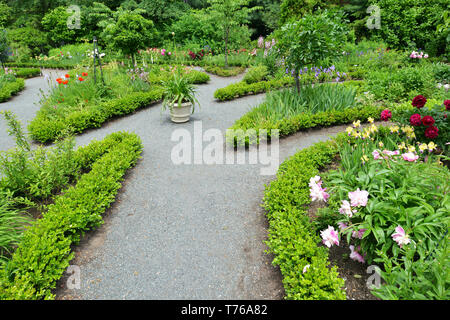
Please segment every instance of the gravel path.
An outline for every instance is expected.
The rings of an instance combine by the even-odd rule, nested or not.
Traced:
[[[77,145],[85,145],[94,139],[100,140],[110,133],[123,130],[133,132],[140,136],[144,146],[143,157],[127,175],[116,201],[105,216],[105,224],[97,230],[86,235],[81,244],[75,248],[76,256],[71,264],[80,266],[81,289],[67,290],[64,278],[59,282],[58,299],[281,299],[283,295],[280,271],[271,265],[272,257],[264,253],[267,248],[264,243],[267,236],[267,222],[261,204],[265,185],[276,177],[260,175],[260,165],[174,165],[171,160],[171,150],[178,142],[171,141],[172,131],[182,128],[193,134],[195,121],[202,121],[203,132],[213,127],[223,132],[252,107],[261,102],[265,95],[250,96],[224,103],[216,102],[213,97],[214,90],[239,80],[243,77],[226,78],[211,76],[210,84],[198,86],[198,98],[202,107],[191,118],[190,122],[183,124],[173,124],[165,111],[162,115],[159,104],[107,123],[101,128],[89,131],[77,137]],[[280,144],[280,162],[302,149],[341,131],[345,127],[335,127],[327,129],[300,133],[282,140]],[[37,109],[33,104],[37,99],[38,88],[45,85],[43,78],[27,80],[27,89],[7,104],[1,104],[0,109],[12,109],[22,121],[27,122],[32,118]],[[0,151],[13,146],[11,138],[6,137],[5,130],[0,130]]]

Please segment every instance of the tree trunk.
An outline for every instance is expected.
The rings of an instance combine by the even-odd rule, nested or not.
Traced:
[[[133,69],[137,68],[136,67],[135,56],[134,52],[132,55],[132,59]]]
[[[229,29],[226,30],[225,39],[225,68],[228,68],[228,43],[229,33]]]
[[[294,77],[295,77],[295,81],[298,94],[300,94],[300,87],[299,72],[298,70],[295,70]]]

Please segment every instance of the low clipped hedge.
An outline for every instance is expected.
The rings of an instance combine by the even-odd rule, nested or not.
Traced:
[[[27,68],[41,68],[56,69],[60,69],[64,70],[76,68],[77,67],[76,63],[75,65],[66,64],[57,62],[21,62],[23,63],[17,62],[11,62],[3,64],[8,67]]]
[[[141,92],[133,93],[125,97],[108,101],[96,106],[77,111],[72,112],[63,118],[49,118],[46,113],[39,111],[34,119],[30,123],[28,127],[31,137],[35,140],[44,143],[53,141],[60,135],[66,132],[77,133],[81,133],[87,129],[99,127],[108,120],[114,117],[129,114],[140,108],[142,108],[159,101],[162,99],[163,91],[161,87],[154,87],[150,92]]]
[[[0,89],[0,102],[4,102],[8,100],[14,95],[15,95],[24,89],[25,85],[25,83],[24,79],[20,78],[16,78],[16,81],[7,83],[3,86]]]
[[[283,283],[287,300],[342,300],[347,298],[344,289],[344,280],[339,277],[336,267],[329,268],[328,249],[319,245],[320,239],[309,220],[307,207],[310,203],[309,189],[308,185],[310,178],[318,174],[320,169],[332,161],[337,153],[337,144],[333,141],[318,143],[308,148],[302,150],[287,160],[280,166],[276,179],[267,186],[264,198],[264,207],[266,211],[269,223],[269,234],[267,243],[270,252],[274,254],[273,264],[280,267],[283,278]],[[311,265],[304,273],[303,270],[307,265]]]
[[[260,130],[267,129],[268,136],[270,139],[270,130],[278,129],[281,138],[306,129],[321,127],[327,127],[335,125],[345,124],[360,120],[364,123],[370,117],[376,120],[380,120],[381,112],[384,108],[377,106],[357,106],[359,107],[350,108],[340,111],[332,110],[323,112],[319,112],[314,114],[304,113],[276,121],[271,121],[267,120],[256,124],[251,117],[253,112],[258,112],[257,108],[255,108],[236,121],[234,125],[229,128],[230,134],[227,133],[227,142],[236,145],[246,145],[259,143],[259,139],[252,139],[249,141],[246,131],[250,129],[254,129],[258,135]]]
[[[140,138],[134,134],[122,132],[111,134],[101,141],[96,141],[85,147],[79,148],[76,152],[76,158],[82,168],[91,169],[89,173],[83,175],[74,186],[68,188],[54,198],[54,203],[47,207],[48,211],[44,213],[42,218],[36,221],[25,232],[22,240],[5,269],[0,271],[0,300],[23,300],[54,299],[52,291],[75,255],[71,251],[71,246],[78,243],[85,232],[96,228],[103,223],[102,215],[115,199],[124,175],[129,168],[135,165],[142,151],[142,144]]]
[[[16,77],[22,78],[26,79],[39,76],[41,75],[41,70],[38,68],[22,68],[18,69],[13,69],[14,72]]]
[[[245,72],[246,68],[244,67],[237,67],[225,68],[218,66],[212,66],[205,65],[203,68],[206,72],[214,74],[218,76],[225,77],[229,77],[236,76],[244,72]]]
[[[272,89],[277,89],[293,85],[295,80],[291,77],[283,77],[283,78],[257,82],[249,84],[243,81],[236,83],[231,84],[226,87],[217,89],[214,94],[214,98],[215,98],[221,101],[233,100],[233,99],[248,95],[257,94],[261,93],[266,92]]]

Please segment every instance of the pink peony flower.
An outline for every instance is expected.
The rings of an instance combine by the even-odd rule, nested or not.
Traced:
[[[380,158],[380,152],[379,154],[378,150],[374,150],[372,153],[373,156],[375,160],[381,159]]]
[[[319,176],[316,176],[311,178],[309,183],[310,189],[310,196],[312,201],[322,201],[327,202],[327,201],[330,196],[326,191],[326,188],[321,188],[322,182]]]
[[[351,206],[355,207],[360,206],[365,206],[367,205],[368,197],[369,193],[366,191],[365,190],[361,190],[358,188],[357,190],[353,192],[349,192],[348,195],[351,201]]]
[[[361,229],[357,231],[353,231],[352,236],[353,237],[358,239],[362,239],[362,238],[364,234],[367,229]]]
[[[410,120],[410,124],[413,126],[420,126],[421,124],[421,115],[419,114],[413,114],[412,116],[411,114]]]
[[[408,234],[407,236],[403,228],[399,225],[395,228],[395,233],[393,234],[392,235],[393,240],[402,248],[403,245],[405,245],[409,244],[411,240],[410,241]]]
[[[349,247],[351,251],[350,256],[351,259],[357,261],[361,263],[364,263],[365,261],[362,255],[358,252],[360,249],[359,245],[358,247],[355,251],[355,247],[352,245],[349,246]]]
[[[406,161],[412,162],[416,161],[419,157],[419,156],[411,152],[406,153],[402,154],[403,159]]]
[[[338,226],[341,232],[342,231],[347,228],[348,228],[348,225],[342,222],[338,222]]]
[[[350,218],[354,215],[352,214],[357,212],[358,211],[352,209],[349,202],[346,200],[344,200],[343,199],[341,208],[339,210],[340,213],[346,215]]]
[[[338,245],[339,247],[339,241],[338,234],[334,229],[334,227],[330,226],[328,226],[328,228],[324,230],[320,233],[323,240],[323,244],[324,244],[329,248],[333,245]]]

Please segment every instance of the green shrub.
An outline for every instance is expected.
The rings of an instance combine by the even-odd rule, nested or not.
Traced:
[[[332,161],[338,150],[334,142],[322,142],[301,151],[287,160],[281,165],[276,178],[266,189],[264,199],[264,205],[269,222],[269,234],[267,244],[274,255],[273,264],[279,266],[283,277],[283,283],[286,294],[286,299],[304,300],[308,299],[321,300],[342,300],[346,298],[343,280],[339,278],[336,267],[329,269],[328,252],[325,247],[319,246],[320,238],[313,228],[309,220],[306,206],[310,203],[308,182],[310,178],[318,173],[320,169]],[[304,273],[303,270],[307,265],[311,265]]]
[[[420,67],[407,67],[399,69],[395,72],[388,70],[380,70],[370,72],[367,77],[367,89],[374,94],[376,99],[394,102],[399,102],[411,99],[420,94],[430,97],[433,97],[434,93],[437,92],[436,85],[433,74],[429,66],[424,66]]]
[[[89,173],[83,175],[78,181],[76,185],[68,188],[60,195],[54,198],[54,203],[48,206],[42,218],[36,221],[25,233],[17,249],[4,269],[0,271],[0,299],[26,299],[50,299],[54,298],[52,291],[68,266],[70,261],[75,256],[71,252],[71,246],[76,245],[86,231],[94,229],[103,224],[102,215],[115,199],[117,193],[121,186],[121,181],[126,171],[135,164],[140,155],[142,148],[142,143],[136,135],[122,132],[109,135],[101,142],[95,142],[76,151],[82,162],[92,165]]]
[[[236,98],[251,94],[256,94],[266,92],[272,89],[277,89],[292,85],[294,82],[292,77],[284,77],[280,79],[276,79],[249,84],[245,82],[240,82],[228,85],[227,87],[222,88],[215,90],[214,97],[219,100],[222,101],[232,100]]]
[[[268,73],[269,75],[268,68],[264,65],[257,65],[259,66],[254,66],[250,68],[249,69],[245,75],[243,79],[243,81],[247,83],[247,84],[251,84],[262,81],[267,80]]]
[[[238,67],[224,68],[217,66],[211,66],[207,65],[203,67],[205,71],[222,77],[229,77],[236,76],[244,72],[245,71],[245,67]]]
[[[14,95],[23,90],[25,86],[25,82],[24,79],[18,78],[13,82],[5,83],[4,85],[0,87],[0,102],[4,102],[8,100]]]
[[[38,68],[22,68],[20,69],[13,69],[13,73],[14,72],[16,77],[26,79],[38,76],[42,75],[41,74],[41,70]]]
[[[60,118],[49,118],[45,112],[38,111],[37,115],[30,123],[28,128],[32,138],[37,141],[44,143],[52,141],[65,132],[80,133],[87,129],[100,127],[105,122],[113,117],[129,114],[140,108],[145,107],[162,99],[162,89],[159,87],[155,87],[148,92],[138,92],[130,94],[122,98],[112,100],[81,110],[72,112]]]
[[[407,0],[369,0],[370,4],[376,5],[380,8],[382,28],[372,30],[371,34],[385,41],[389,46],[394,48],[415,50],[421,48],[431,55],[442,54],[446,53],[447,38],[448,32],[437,33],[437,26],[444,23],[444,16],[442,13],[448,10],[448,1]]]

